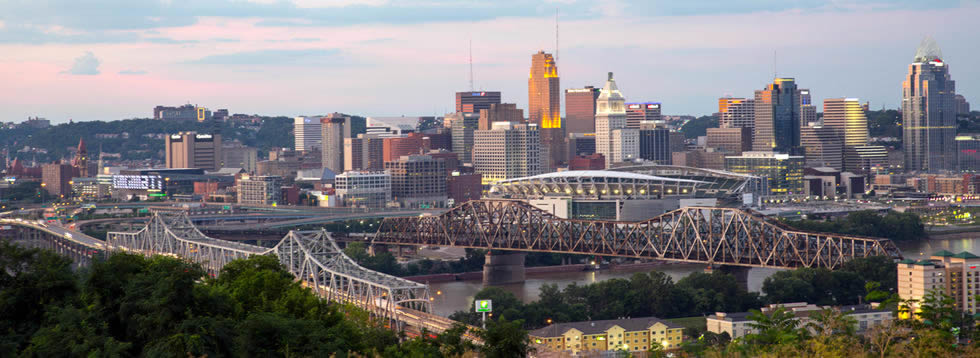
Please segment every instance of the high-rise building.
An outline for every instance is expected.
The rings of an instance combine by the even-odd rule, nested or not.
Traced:
[[[935,172],[955,169],[954,142],[957,125],[955,99],[955,81],[951,80],[948,66],[941,58],[941,51],[932,38],[925,38],[920,45],[903,83],[902,113],[903,117],[903,147],[905,151],[906,170],[912,171]]]
[[[768,151],[793,154],[799,152],[800,142],[801,114],[801,103],[800,92],[793,78],[776,78],[774,82],[767,85],[765,89],[755,92],[755,118],[753,146],[753,151]]]
[[[723,127],[721,128],[707,128],[706,137],[706,147],[713,148],[724,151],[731,155],[740,155],[742,152],[751,150],[752,142],[751,128],[745,127]]]
[[[748,128],[752,131],[755,125],[755,100],[751,99],[725,97],[727,98],[719,98],[719,126],[722,128]]]
[[[670,130],[665,127],[650,126],[649,128],[642,128],[638,130],[639,142],[639,152],[638,157],[644,160],[653,162],[660,165],[670,165],[672,161],[672,152],[670,146]]]
[[[805,165],[805,160],[803,156],[795,156],[767,151],[751,152],[745,152],[740,156],[729,156],[725,157],[726,170],[736,173],[753,175],[766,178],[768,183],[769,195],[781,196],[786,195],[799,195],[804,194],[804,188],[803,173]]]
[[[577,156],[587,156],[596,153],[596,138],[594,133],[569,133],[568,138],[568,152],[572,157]]]
[[[374,133],[359,134],[356,138],[346,138],[344,151],[345,159],[345,171],[381,171],[384,167],[383,144],[385,135]]]
[[[616,163],[625,162],[629,162],[639,158],[640,154],[639,139],[639,130],[635,129],[616,129],[611,131],[612,149],[611,155],[615,158],[621,158]]]
[[[473,165],[475,173],[482,174],[483,184],[492,184],[500,180],[531,176],[544,173],[541,163],[540,147],[541,143],[537,126],[533,124],[498,122],[489,130],[477,130],[474,134],[473,157]]]
[[[385,162],[399,160],[401,157],[414,154],[422,154],[430,151],[430,143],[428,137],[420,133],[410,133],[403,136],[388,137],[383,139],[383,159]]]
[[[636,129],[640,129],[640,122],[645,121],[662,121],[661,110],[661,104],[656,102],[645,102],[643,103],[626,103],[626,128]]]
[[[321,122],[319,117],[305,117],[302,116],[294,118],[294,129],[295,151],[312,151],[319,150],[322,144]]]
[[[165,159],[167,168],[196,168],[203,169],[207,171],[213,171],[221,168],[222,152],[221,134],[199,134],[195,132],[181,132],[166,137],[165,144],[166,157]]]
[[[971,172],[973,173],[980,172],[980,135],[958,135],[955,139],[957,150],[957,170],[964,172]]]
[[[237,181],[237,198],[239,204],[277,205],[282,199],[282,177],[278,176],[254,176],[244,175]]]
[[[57,198],[71,195],[71,179],[73,176],[73,169],[71,165],[59,163],[51,163],[49,164],[43,164],[41,169],[42,175],[42,180],[41,185],[43,190],[45,190],[51,195]]]
[[[976,302],[976,293],[980,288],[976,278],[980,276],[980,256],[964,251],[956,254],[946,250],[942,250],[933,254],[929,259],[918,260],[906,259],[898,262],[897,269],[899,298],[903,301],[911,302],[910,312],[917,315],[925,302],[925,297],[932,291],[937,291],[952,297],[954,309],[965,313],[974,314],[980,312],[980,306]],[[907,313],[900,313],[900,318],[910,318]]]
[[[865,109],[858,99],[854,98],[837,98],[824,100],[823,125],[833,129],[842,137],[844,146],[863,146],[868,144],[869,136],[868,122]]]
[[[463,113],[478,113],[484,109],[489,109],[492,104],[501,104],[501,92],[497,91],[472,91],[470,92],[456,92],[456,102],[455,111]]]
[[[400,203],[403,207],[422,208],[444,207],[447,200],[447,176],[444,159],[437,159],[427,155],[408,155],[393,161],[385,161],[385,169],[391,176],[392,200]]]
[[[854,173],[865,174],[872,174],[882,172],[887,172],[888,166],[888,148],[878,145],[863,145],[859,146],[844,146],[844,165],[843,170]]]
[[[524,122],[523,109],[517,108],[516,104],[508,103],[498,103],[496,104],[491,104],[488,108],[479,110],[479,121],[478,130],[489,130],[494,122]]]
[[[807,123],[801,130],[801,141],[805,156],[806,166],[811,168],[820,167],[828,167],[840,170],[843,168],[843,148],[842,138],[835,128],[829,127],[818,121]]]
[[[564,139],[564,129],[561,116],[559,79],[557,67],[552,54],[540,51],[532,56],[532,63],[528,80],[529,100],[528,116],[529,122],[537,125],[540,131],[542,147],[548,154],[549,166],[555,167],[566,161]]]
[[[452,151],[458,155],[460,161],[464,163],[472,163],[474,148],[474,133],[478,128],[480,118],[479,114],[469,113],[458,113],[447,114],[444,119],[451,129],[452,147]]]
[[[595,133],[596,101],[600,93],[601,89],[591,86],[587,86],[579,89],[565,89],[565,125],[566,133]]]
[[[619,135],[614,135],[614,131],[626,128],[626,120],[625,99],[619,90],[613,77],[613,73],[609,72],[607,81],[596,102],[597,106],[596,119],[596,152],[603,155],[606,161],[606,167],[612,167],[612,164],[625,161],[630,158],[623,158],[622,154],[634,153],[639,154],[639,140],[635,141],[637,148],[630,148],[614,153],[614,143],[617,137],[623,138],[638,137],[638,134],[625,134],[619,131]],[[621,145],[630,143],[620,140]]]
[[[725,157],[724,153],[715,151],[709,151],[695,150],[691,151],[676,152],[672,153],[672,165],[677,166],[682,166],[707,169],[720,170],[725,170]]]
[[[327,168],[335,173],[339,173],[343,172],[345,167],[344,142],[345,138],[356,138],[358,134],[365,133],[367,128],[366,119],[361,117],[352,117],[337,113],[333,113],[325,117],[321,118],[322,155],[321,156],[322,167]]]

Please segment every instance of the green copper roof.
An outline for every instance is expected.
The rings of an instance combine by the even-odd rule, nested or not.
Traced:
[[[922,259],[914,264],[921,265],[935,265],[935,263],[929,260]]]
[[[969,259],[980,258],[980,256],[975,255],[971,253],[964,251],[959,253],[952,256],[952,257],[965,259]]]
[[[932,256],[945,257],[949,257],[954,256],[954,253],[951,252],[947,250],[942,250],[933,254]]]
[[[898,262],[900,264],[914,264],[916,261],[912,259],[905,259]]]

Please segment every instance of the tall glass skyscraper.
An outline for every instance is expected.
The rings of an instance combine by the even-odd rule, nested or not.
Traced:
[[[753,150],[795,154],[800,152],[801,104],[800,92],[793,78],[776,78],[773,83],[767,85],[765,89],[755,92],[755,118],[753,146]]]
[[[565,161],[564,129],[561,116],[559,79],[556,62],[551,54],[540,51],[532,56],[532,64],[530,70],[528,83],[529,97],[529,107],[528,111],[529,123],[537,124],[540,130],[542,146],[547,149],[551,167],[555,167]]]
[[[922,41],[916,53],[903,84],[902,112],[903,116],[903,146],[905,153],[906,171],[939,172],[955,169],[955,146],[956,126],[955,83],[950,77],[948,65],[941,58],[941,51],[933,39],[927,38]]]

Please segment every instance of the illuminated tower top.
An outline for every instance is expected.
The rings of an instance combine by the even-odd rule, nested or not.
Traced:
[[[530,70],[528,83],[529,95],[529,122],[538,124],[540,128],[561,128],[560,93],[558,71],[553,55],[540,50],[532,56],[532,64]]]

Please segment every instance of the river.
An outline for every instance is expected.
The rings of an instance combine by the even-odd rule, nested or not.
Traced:
[[[537,299],[542,286],[546,284],[557,284],[561,289],[575,282],[581,285],[617,278],[628,278],[637,272],[648,272],[650,268],[624,271],[589,271],[548,273],[528,275],[525,282],[498,286],[513,293],[524,302],[530,302]],[[447,316],[458,310],[473,309],[468,306],[476,293],[485,287],[480,280],[430,283],[430,291],[435,299],[433,307],[435,314]],[[980,255],[980,233],[977,237],[966,239],[954,239],[930,240],[912,243],[903,243],[898,245],[906,258],[918,259],[927,257],[936,251],[947,250],[957,253],[965,250]],[[666,265],[653,269],[666,273],[676,281],[693,272],[704,271],[705,265],[685,264],[681,265]],[[771,269],[754,268],[749,271],[748,288],[752,291],[760,291],[764,280],[779,270]]]

